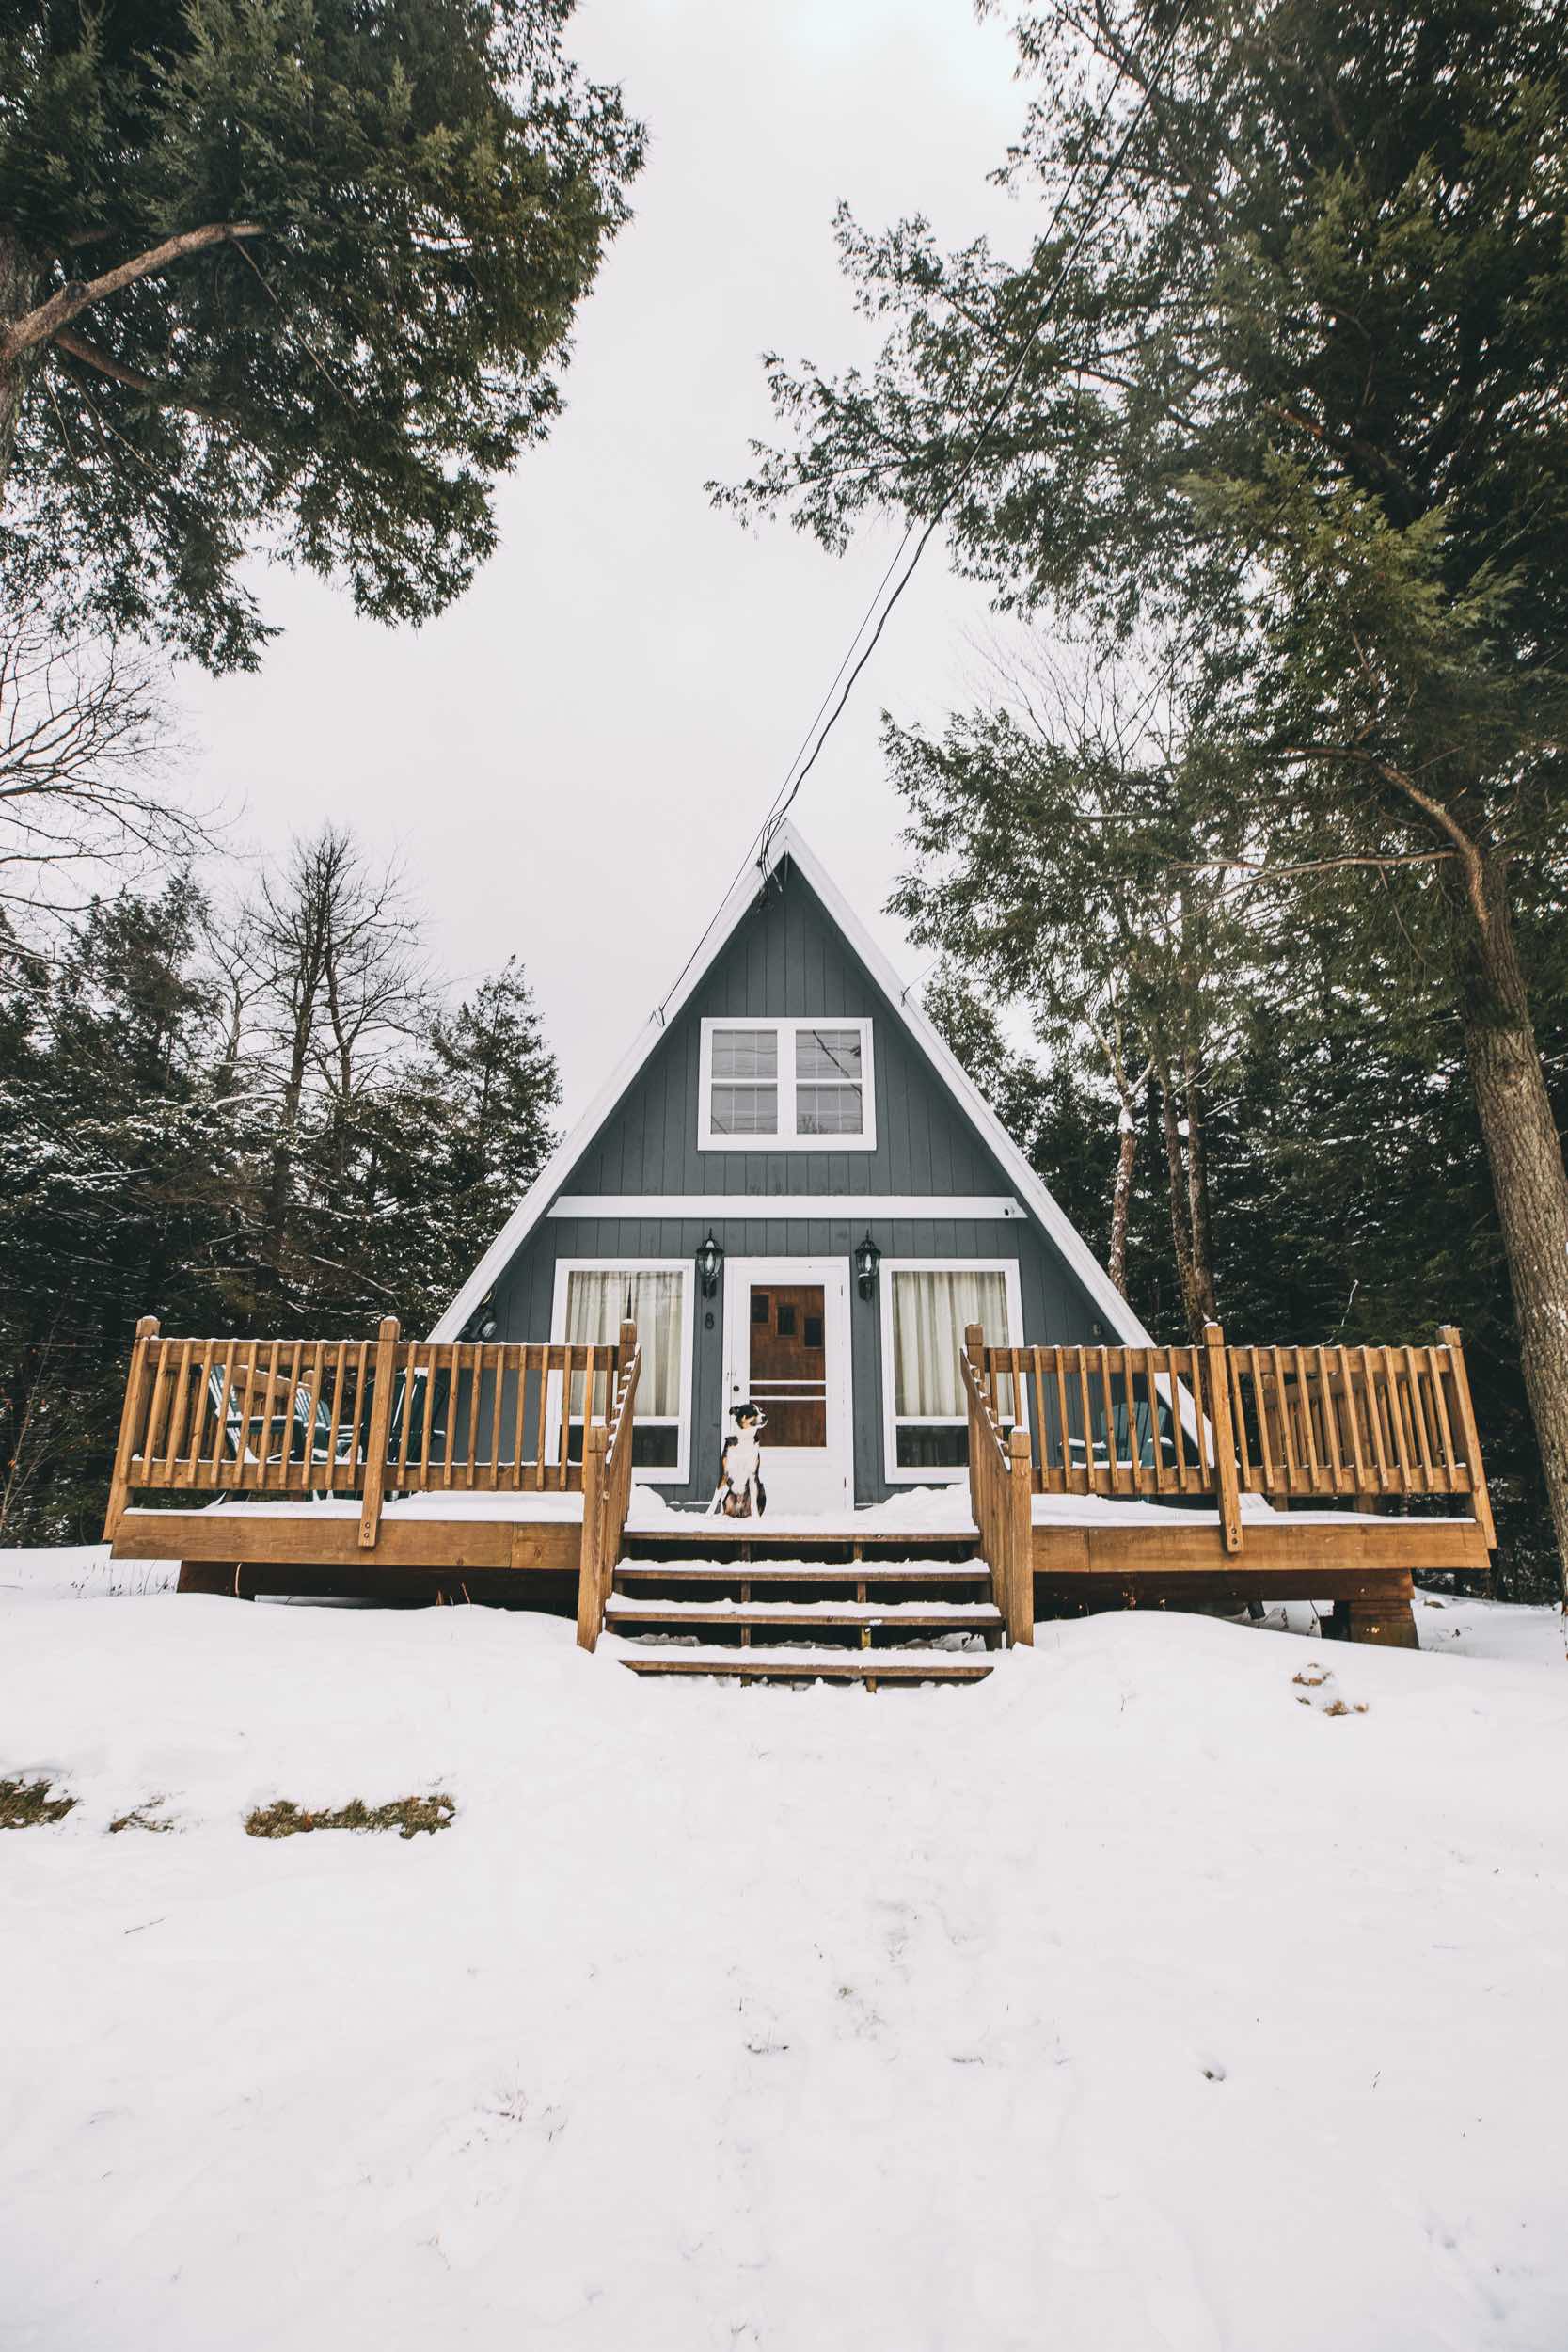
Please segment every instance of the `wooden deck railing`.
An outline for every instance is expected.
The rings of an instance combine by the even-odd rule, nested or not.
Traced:
[[[1216,1501],[1227,1550],[1242,1549],[1241,1495],[1347,1503],[1365,1510],[1388,1498],[1465,1497],[1491,1547],[1496,1539],[1460,1335],[1445,1326],[1437,1345],[1419,1347],[1228,1347],[1218,1325],[1210,1325],[1201,1347],[988,1347],[976,1327],[965,1332],[965,1378],[998,1427],[1025,1435],[1035,1492]]]
[[[404,1343],[396,1317],[388,1317],[374,1341],[261,1342],[165,1338],[153,1317],[137,1324],[104,1531],[110,1540],[133,1494],[140,1492],[257,1498],[361,1496],[360,1543],[374,1546],[385,1492],[581,1490],[591,1432],[629,1412],[627,1392],[637,1351],[634,1326],[624,1325],[617,1343]]]
[[[970,1494],[975,1524],[980,1533],[982,1556],[990,1568],[993,1599],[1002,1615],[1010,1644],[1032,1644],[1034,1625],[1030,1457],[1028,1434],[1020,1427],[1003,1434],[975,1363],[981,1336],[977,1326],[965,1336],[971,1343],[959,1362],[968,1406]]]
[[[622,1346],[626,1353],[626,1365],[610,1422],[589,1425],[585,1440],[582,1537],[579,1557],[578,1638],[579,1645],[594,1650],[605,1622],[607,1601],[620,1553],[630,1496],[635,1404],[641,1360],[632,1324],[622,1327]]]

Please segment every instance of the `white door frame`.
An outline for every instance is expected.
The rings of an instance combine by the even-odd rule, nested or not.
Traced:
[[[726,1257],[725,1275],[721,1432],[728,1434],[730,1410],[749,1393],[751,1332],[750,1294],[754,1285],[821,1284],[824,1295],[827,1445],[824,1449],[777,1448],[763,1435],[765,1484],[771,1477],[768,1507],[789,1512],[847,1509],[853,1506],[854,1471],[848,1258]]]

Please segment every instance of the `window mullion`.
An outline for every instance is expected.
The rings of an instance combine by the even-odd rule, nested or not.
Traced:
[[[781,1022],[778,1028],[780,1080],[779,1114],[779,1142],[794,1144],[798,1139],[796,1106],[798,1037],[800,1024],[797,1022]]]

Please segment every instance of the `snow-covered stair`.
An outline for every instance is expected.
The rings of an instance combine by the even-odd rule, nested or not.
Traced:
[[[990,1674],[1003,1629],[1001,1614],[986,1594],[990,1579],[984,1564],[881,1560],[836,1567],[801,1559],[759,1563],[622,1561],[606,1611],[607,1645],[634,1672],[795,1681],[820,1679],[863,1683],[976,1681]]]

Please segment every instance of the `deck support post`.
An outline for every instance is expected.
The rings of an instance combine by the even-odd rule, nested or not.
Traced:
[[[1328,1630],[1331,1638],[1385,1646],[1418,1649],[1419,1643],[1411,1597],[1405,1597],[1384,1600],[1340,1599],[1333,1603]]]
[[[1206,1322],[1203,1332],[1206,1396],[1198,1400],[1199,1412],[1207,1410],[1212,1436],[1218,1494],[1219,1517],[1225,1550],[1233,1555],[1242,1549],[1243,1540],[1235,1438],[1223,1328],[1217,1321]]]
[[[1034,1645],[1034,1603],[1031,1442],[1028,1430],[1015,1425],[1007,1437],[1008,1470],[1006,1613],[1010,1645]]]
[[[591,1651],[594,1649],[604,1622],[607,1573],[602,1557],[605,1536],[606,1457],[610,1434],[607,1425],[590,1422],[584,1432],[583,1498],[577,1621],[578,1645]]]
[[[138,1319],[135,1328],[135,1342],[106,1509],[103,1540],[112,1544],[130,1496],[129,1469],[135,1453],[146,1390],[150,1345],[160,1333],[159,1318],[149,1315]]]
[[[387,1472],[388,1439],[392,1407],[400,1323],[397,1316],[386,1316],[379,1323],[374,1362],[374,1388],[365,1451],[363,1497],[358,1539],[361,1549],[372,1549],[377,1541]]]

